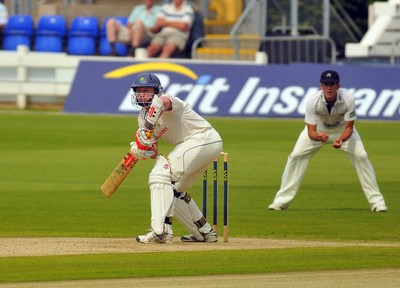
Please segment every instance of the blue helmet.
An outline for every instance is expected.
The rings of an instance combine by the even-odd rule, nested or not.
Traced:
[[[131,87],[132,88],[134,93],[131,98],[131,101],[134,106],[138,105],[142,107],[146,107],[150,106],[154,97],[154,95],[158,95],[162,94],[162,90],[163,88],[159,79],[155,74],[149,73],[142,73],[137,76]],[[143,102],[137,101],[136,90],[136,89],[142,87],[150,87],[155,89],[155,93],[152,98],[147,101],[148,102]]]
[[[142,73],[137,76],[131,87],[132,88],[134,92],[136,92],[136,88],[143,87],[151,87],[155,89],[155,94],[161,94],[163,88],[159,79],[155,74],[149,73]]]

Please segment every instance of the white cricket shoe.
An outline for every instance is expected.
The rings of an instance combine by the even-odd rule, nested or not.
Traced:
[[[140,235],[136,237],[136,240],[141,243],[149,244],[149,243],[168,244],[173,243],[173,235],[169,233],[164,233],[160,235],[158,235],[152,231],[150,231],[150,232],[144,235]]]
[[[373,211],[378,212],[386,212],[388,210],[387,206],[383,204],[380,204],[376,206],[373,210]]]
[[[284,210],[287,208],[281,207],[283,206],[279,203],[273,203],[269,205],[268,210]]]
[[[181,241],[184,242],[199,242],[214,243],[218,241],[217,235],[215,231],[212,229],[207,233],[201,233],[204,239],[205,240],[198,240],[195,236],[191,235],[184,235],[181,237]]]

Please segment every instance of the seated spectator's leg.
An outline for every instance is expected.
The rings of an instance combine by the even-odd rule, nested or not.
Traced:
[[[133,42],[135,40],[133,40],[135,36],[134,36],[136,32],[135,33],[135,28],[133,25],[131,30],[130,28],[130,38],[131,40],[129,44],[129,49],[127,54],[133,57],[134,57],[135,53],[135,45],[134,47]]]
[[[170,58],[174,52],[178,50],[181,51],[184,49],[187,41],[187,37],[186,34],[182,33],[172,33],[174,34],[169,34],[167,39],[166,41],[166,45],[164,45],[162,52],[159,57],[162,58]]]
[[[173,53],[177,50],[177,47],[174,45],[176,44],[168,43],[163,47],[161,54],[160,53],[159,58],[170,58]]]
[[[145,35],[145,29],[146,29],[142,21],[141,20],[137,20],[134,25],[134,27],[132,30],[132,35],[131,33],[132,39],[132,47],[136,48],[141,46],[143,44],[143,40]]]
[[[133,58],[135,54],[135,49],[139,47],[144,47],[142,48],[148,47],[148,46],[153,38],[154,38],[154,34],[146,28],[141,20],[137,20],[134,26],[131,31],[131,39],[132,39],[131,43],[131,47],[129,53]]]
[[[147,48],[147,53],[148,57],[154,57],[159,54],[162,50],[162,49],[166,42],[166,39],[165,34],[164,36],[162,32],[160,32],[155,35],[155,36],[148,47]]]
[[[152,42],[147,48],[147,56],[150,57],[154,57],[159,54],[162,49],[162,45],[161,47],[158,43]]]
[[[119,25],[115,19],[112,18],[108,20],[106,24],[106,33],[107,39],[110,44],[111,48],[111,55],[117,56],[115,45],[116,40],[117,42],[117,37]]]

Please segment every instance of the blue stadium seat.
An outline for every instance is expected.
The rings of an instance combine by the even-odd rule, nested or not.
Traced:
[[[62,52],[63,50],[64,38],[66,35],[67,26],[65,17],[60,15],[45,15],[40,17],[38,23],[37,27],[35,31],[35,51],[42,52]]]
[[[104,19],[100,33],[99,48],[99,54],[102,55],[110,55],[111,51],[111,48],[106,35],[106,24],[109,19],[114,18],[121,23],[121,24],[126,25],[128,18],[129,17],[108,17]],[[115,46],[118,55],[121,56],[126,56],[128,52],[128,45],[126,45],[122,43],[117,42]]]
[[[3,33],[4,33],[3,44],[3,49],[10,51],[17,50],[18,45],[25,45],[30,49],[32,41],[32,37],[33,33],[34,25],[33,17],[30,15],[13,15],[9,17]]]
[[[68,36],[67,53],[73,55],[96,55],[96,49],[97,39],[99,31],[99,22],[97,17],[93,16],[78,16],[73,18],[68,32]]]

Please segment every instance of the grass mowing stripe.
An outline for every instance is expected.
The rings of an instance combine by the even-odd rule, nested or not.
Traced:
[[[127,150],[137,124],[135,115],[122,117],[29,113],[0,113],[0,164],[0,207],[1,237],[134,237],[148,230],[150,223],[150,206],[147,180],[153,161],[142,161],[110,199],[104,199],[98,188]],[[388,213],[372,213],[363,194],[354,169],[341,152],[326,146],[313,158],[296,198],[288,211],[267,211],[267,206],[272,200],[278,188],[286,160],[304,124],[304,120],[217,118],[208,118],[224,139],[224,149],[230,156],[230,233],[232,237],[376,243],[399,243],[400,236],[399,165],[400,122],[360,121],[356,124],[375,170],[381,190],[389,207]],[[399,267],[398,248],[369,248],[289,249],[278,250],[191,252],[141,254],[7,258],[0,259],[0,281],[17,281],[141,277],[142,265],[146,275],[164,275],[163,269],[168,268],[168,275],[211,273],[218,264],[218,274],[245,273],[263,273],[261,271],[302,271],[330,269],[350,269],[384,267]],[[201,201],[201,179],[189,192],[197,201]],[[177,237],[188,232],[175,220],[174,233]],[[170,146],[162,142],[159,150],[166,155],[170,150]],[[194,257],[199,259],[201,265],[193,265]],[[251,135],[251,147],[248,138],[242,135]]]
[[[208,275],[243,274],[328,270],[366,269],[387,268],[400,268],[400,249],[389,247],[339,247],[337,248],[303,248],[281,249],[220,251],[157,253],[120,254],[111,254],[76,256],[0,258],[0,282],[54,281],[59,280],[129,278],[152,277]],[[192,265],[195,257],[197,265]]]

